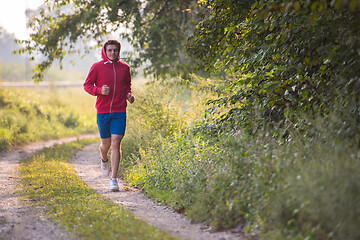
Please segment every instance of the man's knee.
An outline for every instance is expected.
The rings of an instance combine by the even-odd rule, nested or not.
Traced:
[[[123,137],[124,136],[118,135],[114,135],[116,136],[112,136],[111,139],[111,144],[112,148],[119,148],[121,141]]]
[[[101,148],[104,150],[108,150],[110,148],[111,144],[111,143],[110,139],[102,139],[100,147]]]

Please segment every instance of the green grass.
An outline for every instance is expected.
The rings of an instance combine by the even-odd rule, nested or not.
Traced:
[[[5,150],[12,146],[24,144],[31,142],[77,135],[96,132],[96,112],[94,108],[95,100],[80,87],[74,87],[70,88],[32,88],[30,89],[22,88],[0,89],[0,151]]]
[[[33,204],[37,204],[46,206],[50,215],[64,227],[74,233],[77,239],[178,239],[167,232],[161,231],[136,218],[133,214],[116,204],[96,193],[82,182],[75,172],[69,161],[76,151],[81,150],[83,145],[88,144],[94,140],[85,140],[67,144],[61,145],[46,149],[36,154],[20,164],[19,171],[24,197],[31,200]]]

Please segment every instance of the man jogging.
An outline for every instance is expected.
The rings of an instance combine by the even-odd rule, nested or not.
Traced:
[[[119,42],[115,40],[109,40],[103,45],[102,52],[102,60],[93,64],[84,83],[84,90],[90,94],[97,97],[96,103],[97,115],[97,122],[101,139],[101,144],[99,148],[101,156],[101,167],[103,175],[109,175],[110,169],[108,156],[108,152],[111,146],[111,169],[110,190],[114,191],[118,191],[117,174],[121,158],[121,142],[125,134],[126,122],[126,115],[127,99],[130,103],[134,103],[134,97],[131,93],[131,80],[130,67],[125,63],[119,61],[119,57],[121,46]]]

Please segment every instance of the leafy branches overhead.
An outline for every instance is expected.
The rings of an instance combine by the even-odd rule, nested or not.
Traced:
[[[98,45],[102,45],[102,36],[120,29],[119,38],[126,38],[132,43],[137,54],[131,56],[133,66],[138,66],[147,61],[152,62],[145,72],[157,76],[172,73],[177,74],[189,67],[189,61],[184,50],[184,42],[192,32],[195,24],[193,20],[191,11],[185,11],[192,6],[197,6],[196,1],[164,0],[157,1],[153,0],[147,1],[136,0],[132,1],[116,0],[90,0],[86,1],[80,0],[45,0],[45,4],[41,10],[40,15],[33,18],[30,27],[33,31],[29,40],[17,40],[25,46],[19,53],[28,53],[32,56],[31,61],[40,54],[43,60],[36,67],[33,78],[41,81],[44,71],[56,60],[61,61],[67,53],[79,52],[78,48],[74,50],[75,42],[81,40],[85,42],[95,39]]]
[[[140,19],[135,21],[131,38],[136,47],[137,52],[141,61],[150,60],[151,64],[145,69],[145,73],[155,73],[155,76],[164,76],[167,74],[174,74],[185,73],[189,71],[191,64],[190,60],[186,54],[184,45],[188,37],[192,35],[195,24],[193,17],[194,13],[189,12],[190,7],[197,7],[196,1],[189,0],[185,1],[177,0],[179,1],[147,1]]]
[[[234,93],[228,100],[237,103],[241,102],[243,107],[229,110],[223,117],[226,122],[230,119],[243,123],[248,127],[255,126],[256,114],[261,118],[269,121],[264,124],[292,118],[286,113],[291,113],[295,120],[301,113],[321,113],[325,114],[337,105],[344,107],[348,119],[359,120],[360,90],[360,60],[359,56],[360,48],[360,3],[356,1],[347,1],[343,0],[331,1],[320,0],[316,1],[294,1],[286,2],[270,0],[266,1],[235,1],[215,0],[211,2],[211,10],[197,26],[194,36],[188,44],[189,52],[201,60],[203,67],[213,71],[224,70],[228,72],[241,73],[241,77],[236,83],[240,90]],[[219,99],[218,104],[222,103],[224,99]]]
[[[78,40],[88,41],[94,39],[101,45],[103,35],[123,28],[119,36],[128,39],[132,44],[136,53],[131,58],[131,65],[135,67],[145,63],[145,73],[159,78],[169,74],[177,75],[191,72],[194,66],[199,63],[199,69],[215,72],[221,71],[238,77],[229,87],[226,97],[212,102],[216,107],[231,106],[221,118],[223,122],[238,124],[251,128],[259,123],[264,125],[284,123],[286,121],[297,124],[300,115],[304,113],[308,115],[313,113],[325,115],[334,108],[343,114],[345,129],[350,125],[349,120],[355,121],[355,126],[360,126],[360,56],[360,4],[358,0],[300,0],[296,1],[268,0],[255,1],[237,0],[136,0],[132,1],[112,0],[51,0],[47,0],[41,14],[32,21],[31,26],[34,32],[29,41],[19,41],[26,46],[19,53],[29,53],[34,57],[39,53],[46,58],[36,68],[34,79],[41,79],[43,72],[56,60],[62,60],[65,54],[78,51],[73,45]]]

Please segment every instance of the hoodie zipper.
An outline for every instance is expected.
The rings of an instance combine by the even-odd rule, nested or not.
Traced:
[[[116,63],[112,63],[113,67],[114,75],[114,87],[112,99],[110,105],[110,113],[112,113],[112,106],[115,94],[116,86],[116,73],[114,64]]]

